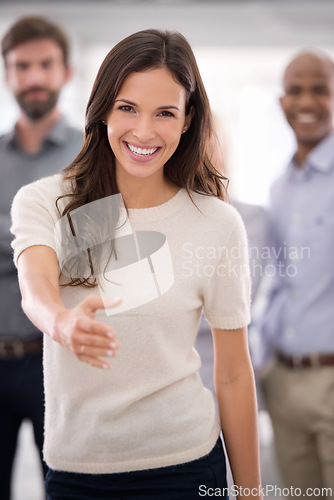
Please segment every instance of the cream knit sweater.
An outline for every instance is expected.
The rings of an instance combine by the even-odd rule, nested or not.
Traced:
[[[174,197],[162,205],[146,209],[129,209],[129,220],[133,231],[156,231],[166,236],[170,255],[173,275],[168,290],[158,297],[143,304],[109,316],[102,310],[96,318],[110,324],[116,332],[120,347],[109,371],[97,369],[80,361],[48,336],[44,336],[45,422],[44,456],[48,465],[55,470],[88,473],[108,473],[148,469],[191,461],[208,453],[214,445],[220,431],[213,396],[203,385],[199,376],[200,359],[193,346],[203,306],[209,322],[215,327],[223,329],[234,329],[247,325],[250,319],[249,308],[250,287],[246,236],[243,224],[237,212],[229,205],[213,197],[193,193],[194,204],[183,188]],[[54,200],[65,191],[61,175],[57,174],[23,187],[15,197],[12,208],[12,231],[15,237],[13,243],[15,264],[22,250],[34,245],[45,245],[56,250],[54,227],[59,217]],[[99,294],[98,288],[90,289],[81,286],[61,288],[61,295],[66,307],[71,307],[91,294]]]

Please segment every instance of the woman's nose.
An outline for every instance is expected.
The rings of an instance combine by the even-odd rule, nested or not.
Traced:
[[[151,118],[142,116],[137,118],[135,126],[133,130],[133,134],[140,140],[144,142],[145,142],[155,137],[154,126],[153,122]]]

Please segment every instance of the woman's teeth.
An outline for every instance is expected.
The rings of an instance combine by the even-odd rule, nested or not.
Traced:
[[[158,149],[158,147],[154,148],[146,149],[142,149],[138,147],[132,146],[131,144],[127,143],[126,144],[127,146],[130,151],[134,154],[141,157],[149,156],[155,153]]]

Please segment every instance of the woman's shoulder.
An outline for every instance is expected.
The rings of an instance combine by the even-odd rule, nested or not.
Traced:
[[[213,225],[224,221],[224,225],[229,225],[233,226],[237,224],[243,224],[241,217],[236,208],[231,205],[229,201],[225,201],[215,196],[197,193],[192,193],[193,200],[195,204],[199,210],[207,219],[212,221]]]
[[[69,188],[69,181],[64,181],[64,177],[62,173],[58,173],[51,176],[41,178],[24,186],[20,188],[15,197],[16,198],[21,198],[32,197],[40,196],[40,197],[53,199],[64,194],[66,194]]]

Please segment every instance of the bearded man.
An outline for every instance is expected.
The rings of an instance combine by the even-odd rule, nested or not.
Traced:
[[[57,106],[59,95],[65,84],[70,80],[72,71],[69,65],[69,46],[67,38],[60,27],[41,17],[24,17],[13,24],[2,39],[2,53],[4,61],[6,82],[18,105],[19,115],[14,128],[11,132],[0,137],[0,344],[0,468],[1,500],[9,499],[11,474],[18,433],[23,419],[32,421],[36,443],[42,458],[44,405],[43,400],[42,356],[42,335],[29,321],[22,311],[16,271],[12,259],[10,227],[10,211],[12,199],[20,187],[42,177],[54,174],[70,163],[79,152],[83,137],[82,133],[68,125]],[[47,468],[42,460],[44,476]]]

